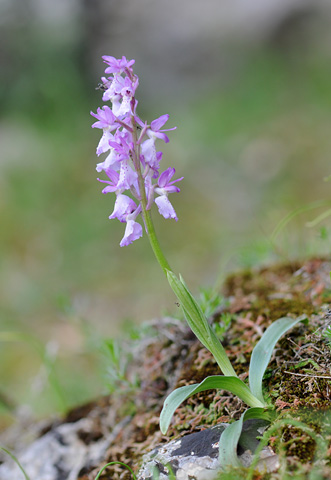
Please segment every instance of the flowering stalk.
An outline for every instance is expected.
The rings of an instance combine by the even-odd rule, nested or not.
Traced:
[[[284,317],[274,322],[265,332],[253,350],[250,363],[249,376],[249,387],[238,378],[226,354],[225,350],[184,281],[173,273],[159,245],[151,216],[151,209],[154,202],[157,206],[159,213],[165,218],[177,219],[176,213],[168,198],[169,194],[181,191],[175,184],[183,178],[172,181],[175,172],[175,168],[168,168],[160,174],[160,163],[163,153],[156,151],[155,143],[158,138],[168,144],[169,140],[165,132],[176,128],[161,129],[170,116],[164,115],[154,120],[149,124],[143,122],[137,115],[135,93],[139,80],[132,70],[133,60],[128,61],[124,56],[120,59],[104,55],[103,60],[108,65],[104,73],[111,75],[103,78],[99,88],[103,90],[103,100],[112,102],[112,110],[108,105],[97,109],[97,113],[90,112],[97,120],[91,127],[102,129],[103,133],[97,149],[97,155],[107,152],[109,156],[102,162],[97,164],[97,172],[103,172],[108,176],[108,180],[97,179],[106,185],[102,193],[116,193],[114,209],[109,219],[116,218],[127,225],[120,246],[127,246],[142,236],[143,232],[142,225],[135,220],[141,215],[153,251],[168,280],[170,286],[177,297],[189,326],[198,339],[213,355],[223,374],[205,378],[200,384],[188,385],[174,390],[166,399],[160,417],[160,430],[165,434],[176,409],[181,403],[192,395],[210,389],[225,389],[236,395],[252,408],[245,413],[245,418],[266,418],[267,403],[263,395],[262,380],[276,343],[281,336],[303,318],[296,319]],[[236,449],[244,417],[227,429],[219,441],[220,457],[224,465],[236,462]]]
[[[196,301],[182,278],[178,279],[171,269],[160,247],[151,217],[151,207],[155,201],[160,214],[167,218],[177,219],[176,213],[168,198],[169,194],[181,191],[175,184],[183,178],[172,181],[176,169],[170,168],[160,173],[160,163],[163,153],[156,151],[155,143],[158,138],[168,144],[169,140],[165,132],[177,128],[161,129],[170,116],[164,115],[152,121],[150,125],[140,119],[136,112],[137,102],[135,92],[139,82],[138,77],[133,73],[132,66],[135,60],[119,59],[104,55],[103,60],[108,66],[104,72],[112,76],[102,78],[103,100],[112,102],[112,110],[108,105],[98,109],[96,113],[90,112],[97,120],[91,127],[103,129],[103,134],[97,148],[97,155],[107,152],[108,156],[102,163],[98,163],[96,168],[98,172],[104,171],[110,180],[97,179],[107,184],[102,193],[116,193],[115,209],[109,217],[111,219],[117,218],[121,223],[126,223],[125,234],[119,246],[127,246],[142,236],[142,226],[135,220],[141,215],[153,251],[168,280],[169,284],[179,301],[190,328],[201,342],[213,355],[223,374],[229,378],[233,378],[236,386],[240,382],[226,354],[225,350],[212,329]],[[250,393],[248,388],[240,387],[241,396],[250,406],[260,406],[264,404]],[[130,195],[124,194],[127,190]]]
[[[156,235],[150,211],[154,201],[161,215],[177,220],[176,212],[168,199],[168,194],[181,191],[174,184],[182,179],[170,181],[175,173],[175,168],[169,168],[160,174],[159,169],[162,153],[156,151],[155,144],[156,138],[166,142],[170,141],[164,132],[175,129],[161,129],[168,119],[169,115],[164,115],[148,124],[143,122],[136,114],[135,90],[138,85],[138,77],[133,74],[132,67],[134,60],[129,61],[124,57],[118,60],[113,57],[106,56],[102,57],[108,66],[104,72],[113,74],[107,78],[103,77],[101,87],[104,91],[103,99],[112,101],[112,109],[107,106],[97,110],[97,114],[90,112],[98,120],[92,127],[103,129],[103,134],[97,149],[97,155],[110,151],[105,161],[97,165],[97,171],[104,171],[110,180],[97,180],[108,185],[103,189],[103,193],[115,192],[116,196],[114,211],[108,218],[116,218],[127,225],[121,246],[127,245],[142,236],[142,226],[135,221],[138,215],[142,215],[145,228],[153,251],[168,280],[170,286],[180,302],[186,319],[190,327],[202,344],[210,350],[225,376],[237,376],[222,346],[194,298],[181,277],[180,281],[172,271],[162,251]],[[138,206],[133,199],[122,193],[127,189],[138,202]]]

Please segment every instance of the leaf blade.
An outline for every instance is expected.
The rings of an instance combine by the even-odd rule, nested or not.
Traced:
[[[264,407],[264,404],[254,397],[246,384],[237,377],[227,376],[211,376],[206,378],[199,384],[195,384],[181,387],[173,391],[167,398],[164,403],[160,418],[160,428],[162,433],[165,434],[168,429],[172,416],[181,403],[191,396],[202,391],[213,389],[222,389],[227,390],[236,395],[249,405],[253,406]]]
[[[271,324],[266,330],[253,350],[250,361],[249,374],[249,383],[250,389],[254,396],[258,398],[260,401],[264,402],[262,390],[262,379],[272,354],[274,347],[283,334],[299,322],[305,319],[305,315],[295,319],[288,317],[282,317]]]
[[[241,435],[244,420],[253,419],[261,419],[271,421],[271,417],[270,412],[266,412],[261,408],[249,408],[241,415],[240,419],[231,424],[222,432],[219,443],[219,462],[222,469],[228,466],[241,467],[242,465],[238,457],[237,452],[238,443]]]
[[[182,277],[179,280],[172,271],[167,271],[167,276],[169,284],[179,301],[187,322],[190,328],[199,340],[213,355],[224,375],[229,376],[236,376],[236,373],[231,364],[221,343],[210,326],[197,301],[191,293]]]

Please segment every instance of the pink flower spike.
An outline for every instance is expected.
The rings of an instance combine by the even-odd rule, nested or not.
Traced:
[[[120,247],[127,246],[130,244],[134,241],[142,237],[142,226],[138,223],[133,220],[128,220],[127,223],[124,236],[120,243]]]

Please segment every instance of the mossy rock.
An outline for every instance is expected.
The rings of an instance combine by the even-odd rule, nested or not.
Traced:
[[[304,325],[300,323],[290,331],[278,342],[265,376],[264,389],[281,417],[300,420],[326,441],[327,448],[331,448],[328,433],[322,427],[326,425],[325,415],[330,405],[330,379],[331,352],[328,342],[323,333],[331,320],[329,315],[330,281],[331,262],[327,259],[313,259],[308,261],[283,264],[233,274],[225,281],[223,293],[228,300],[225,307],[214,313],[210,321],[215,323],[220,321],[226,312],[234,318],[223,339],[223,343],[237,373],[245,380],[252,350],[263,332],[273,321],[283,316],[307,315],[309,322]],[[132,434],[122,445],[116,444],[116,456],[109,450],[108,461],[119,459],[126,462],[137,471],[143,454],[153,449],[156,445],[205,428],[238,419],[247,406],[229,392],[213,390],[201,393],[187,400],[176,412],[167,436],[162,436],[158,428],[157,419],[165,397],[175,388],[200,381],[208,375],[220,374],[219,369],[211,355],[181,323],[163,321],[159,323],[157,337],[150,344],[148,357],[142,358],[139,365],[135,365],[131,372],[140,375],[143,391],[138,389],[136,393],[137,411],[130,426]],[[271,439],[272,446],[279,452],[283,468],[292,476],[295,471],[298,479],[307,478],[314,462],[316,451],[316,441],[298,428],[284,425],[277,437]],[[328,460],[324,458],[323,463],[324,478],[331,478],[331,469],[328,465]],[[124,473],[117,467],[109,471],[113,478],[123,478]],[[133,428],[136,422],[150,425],[145,430],[145,439],[141,435],[141,428]],[[265,474],[265,479],[281,479],[280,473]],[[244,473],[236,473],[243,478]],[[227,473],[219,478],[226,478]]]
[[[277,344],[264,378],[264,391],[274,405],[280,418],[297,420],[307,427],[305,431],[294,425],[284,424],[270,440],[270,444],[279,454],[281,465],[280,472],[253,477],[257,479],[283,480],[287,478],[308,479],[312,469],[318,468],[319,478],[331,479],[331,467],[329,459],[331,448],[331,424],[329,412],[331,387],[330,383],[331,349],[323,333],[331,321],[328,301],[331,297],[330,280],[331,261],[327,259],[313,259],[308,261],[284,264],[232,274],[225,282],[222,292],[228,301],[208,320],[216,325],[227,315],[231,315],[232,321],[223,336],[223,344],[235,370],[242,380],[246,380],[252,350],[266,328],[279,317],[307,315],[307,324],[300,323],[284,335]],[[127,344],[127,351],[133,358],[127,366],[124,382],[119,382],[111,396],[92,403],[89,408],[74,409],[62,423],[77,421],[83,417],[93,418],[99,434],[95,436],[89,431],[89,442],[100,441],[100,435],[108,435],[112,439],[101,464],[84,465],[77,479],[82,480],[93,480],[101,467],[107,463],[117,461],[126,463],[137,473],[143,456],[158,445],[194,432],[238,419],[247,406],[231,393],[220,390],[210,390],[192,397],[178,408],[166,436],[159,431],[159,415],[165,398],[175,388],[197,382],[210,375],[220,374],[218,366],[210,354],[196,339],[182,320],[164,317],[153,322],[145,336],[137,341]],[[129,479],[131,474],[120,465],[112,465],[99,479]],[[245,468],[220,475],[221,480],[245,478]],[[316,460],[321,451],[323,457]]]

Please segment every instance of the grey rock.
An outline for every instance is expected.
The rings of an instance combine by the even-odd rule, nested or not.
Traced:
[[[97,466],[104,458],[107,449],[120,430],[128,421],[127,417],[113,429],[113,431],[95,441],[84,441],[84,434],[93,431],[94,426],[92,418],[83,418],[73,423],[65,423],[57,426],[34,441],[27,447],[19,451],[14,452],[26,472],[32,480],[77,480],[81,471],[92,466]],[[21,478],[18,467],[12,460],[7,457],[0,467],[0,480],[16,479]]]
[[[211,480],[215,478],[220,470],[221,466],[218,459],[219,441],[220,435],[229,424],[219,424],[217,426],[194,433],[155,448],[151,452],[144,456],[143,464],[138,474],[138,480],[156,480],[154,479],[164,480],[175,478],[178,480]],[[259,420],[249,420],[244,423],[243,432],[239,441],[238,452],[239,458],[244,466],[249,466],[252,461],[254,452],[259,444],[257,437],[261,435],[266,426],[266,422]],[[261,471],[273,471],[278,468],[278,458],[270,447],[265,447],[260,454],[260,459],[256,468]]]

